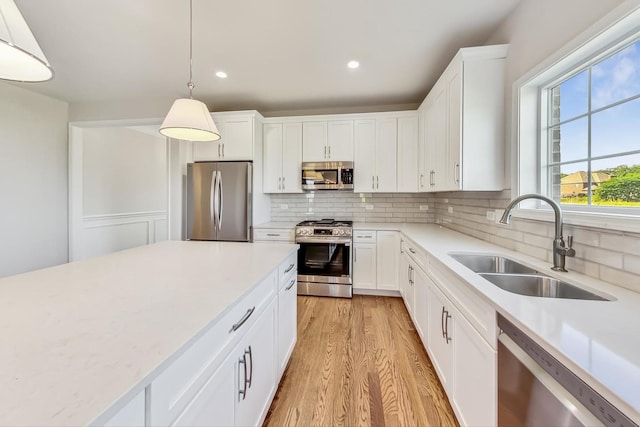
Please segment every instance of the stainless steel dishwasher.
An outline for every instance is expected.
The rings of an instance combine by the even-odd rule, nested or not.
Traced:
[[[498,314],[498,325],[502,332],[498,339],[498,426],[636,426],[637,425],[526,335],[502,316]]]

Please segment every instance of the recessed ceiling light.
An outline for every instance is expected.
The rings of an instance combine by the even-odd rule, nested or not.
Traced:
[[[222,79],[226,79],[228,74],[223,71],[217,71],[215,75],[220,78]]]
[[[354,69],[358,68],[360,65],[358,61],[352,60],[347,65],[349,68]]]

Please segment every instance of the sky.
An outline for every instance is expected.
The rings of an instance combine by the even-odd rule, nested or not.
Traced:
[[[592,110],[596,110],[633,96],[640,95],[640,39],[612,56],[592,67],[592,89],[591,98]],[[603,110],[592,115],[592,156],[600,156],[636,150],[640,150],[640,98]],[[588,109],[589,93],[589,82],[588,69],[560,84],[560,121],[564,121],[586,113]],[[587,128],[588,118],[583,118],[561,125],[561,161],[579,160],[587,157]],[[640,164],[640,153],[630,156],[599,160],[592,163],[592,170],[609,168],[625,164],[629,165]],[[586,162],[561,166],[563,174],[587,169]]]

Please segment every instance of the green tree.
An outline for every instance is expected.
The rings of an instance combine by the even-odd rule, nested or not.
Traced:
[[[617,176],[603,183],[595,190],[594,197],[596,201],[614,201],[618,200],[630,202],[640,202],[640,172],[630,172],[624,171],[621,176]]]

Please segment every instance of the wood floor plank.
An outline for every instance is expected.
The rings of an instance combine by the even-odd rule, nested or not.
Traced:
[[[298,341],[265,421],[267,426],[457,426],[457,421],[421,341],[400,298],[361,296],[355,296],[351,299],[340,299],[298,296]]]

